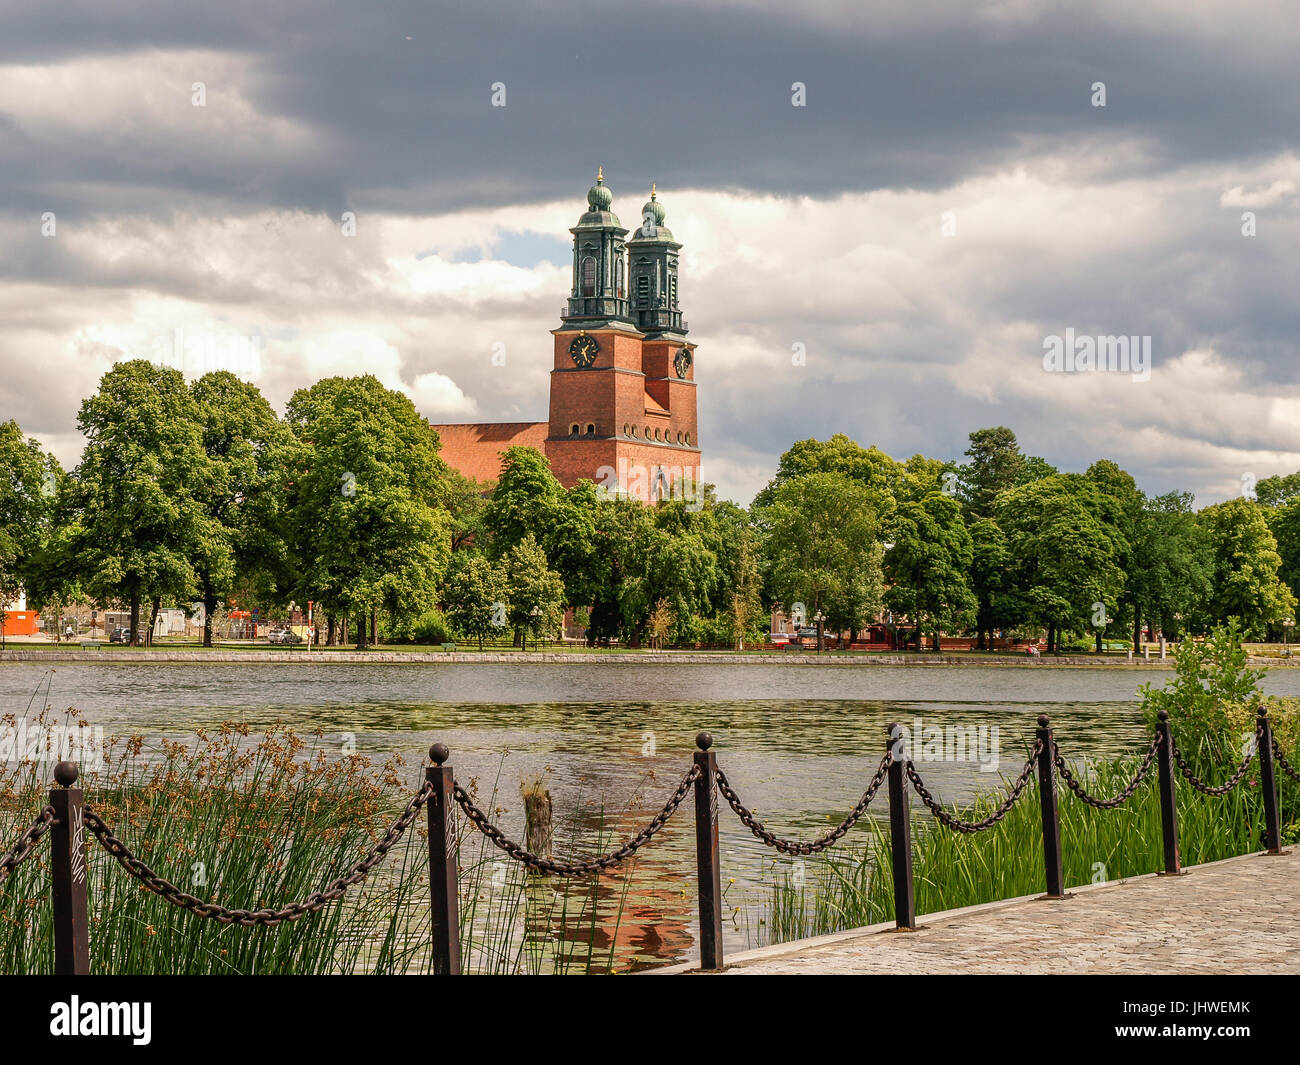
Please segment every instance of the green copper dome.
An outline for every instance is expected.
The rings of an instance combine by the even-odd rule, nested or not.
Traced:
[[[652,183],[650,199],[643,205],[640,216],[641,220],[630,243],[651,242],[675,242],[672,232],[663,224],[666,216],[665,208],[657,199],[656,186]]]
[[[612,203],[612,192],[603,183],[603,167],[598,169],[597,183],[589,189],[587,196],[587,202],[591,211],[608,211]]]
[[[652,184],[650,199],[642,206],[641,216],[643,221],[652,215],[656,225],[662,225],[665,218],[665,210],[662,204],[657,201],[657,195],[654,183]]]

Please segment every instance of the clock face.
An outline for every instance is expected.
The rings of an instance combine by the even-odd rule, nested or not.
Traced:
[[[581,334],[572,341],[569,350],[572,359],[579,368],[588,368],[593,364],[599,352],[599,345],[596,339],[585,334]]]
[[[684,379],[690,370],[693,360],[690,350],[686,348],[680,348],[676,354],[674,360],[674,366],[676,374],[679,379]]]

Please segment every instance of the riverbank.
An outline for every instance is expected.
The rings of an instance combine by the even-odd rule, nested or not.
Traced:
[[[752,652],[744,653],[676,651],[553,652],[393,651],[298,650],[150,649],[103,649],[96,650],[48,649],[8,649],[0,652],[0,662],[33,663],[223,663],[227,664],[278,663],[334,665],[401,664],[611,664],[812,665],[843,668],[881,666],[949,666],[1029,668],[1072,668],[1173,669],[1174,659],[1082,655],[1031,657],[976,653],[846,653],[809,654]],[[1300,659],[1250,656],[1250,665],[1286,668],[1300,666]]]

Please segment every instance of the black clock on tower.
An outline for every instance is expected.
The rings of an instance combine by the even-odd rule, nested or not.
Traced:
[[[693,361],[691,353],[688,348],[683,347],[678,350],[674,359],[674,366],[677,377],[680,379],[686,378],[689,372]]]
[[[598,341],[594,338],[583,333],[574,339],[569,348],[570,356],[579,368],[588,368],[593,364],[600,350]]]

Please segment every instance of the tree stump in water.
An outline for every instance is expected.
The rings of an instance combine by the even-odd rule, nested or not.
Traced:
[[[530,782],[521,782],[521,793],[524,802],[525,816],[525,829],[524,844],[526,849],[539,856],[551,857],[553,845],[553,824],[551,796],[540,779]]]

